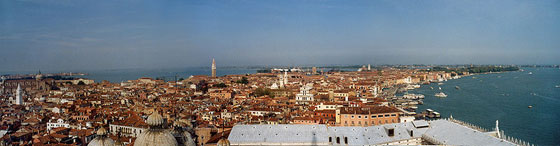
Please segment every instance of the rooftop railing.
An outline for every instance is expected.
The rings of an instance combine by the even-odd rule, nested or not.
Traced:
[[[442,120],[445,120],[453,122],[467,127],[481,132],[496,132],[497,135],[495,137],[502,140],[510,142],[517,145],[524,146],[535,146],[535,145],[525,141],[521,140],[520,139],[505,135],[504,130],[496,131],[496,129],[490,130],[470,123],[452,118],[445,118]]]

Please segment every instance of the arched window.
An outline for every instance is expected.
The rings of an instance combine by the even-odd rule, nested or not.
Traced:
[[[336,140],[337,144],[340,144],[340,137],[337,137]]]

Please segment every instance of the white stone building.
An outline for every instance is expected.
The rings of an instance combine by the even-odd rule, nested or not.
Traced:
[[[51,119],[51,121],[50,119],[48,123],[47,121],[47,131],[49,131],[55,128],[61,127],[70,128],[70,125],[67,121],[66,123],[63,119],[59,119],[55,121],[57,122],[53,121],[52,120],[54,119]]]
[[[311,88],[312,90],[312,85],[309,85],[309,84],[300,88],[300,94],[299,92],[296,96],[296,104],[310,104],[308,103],[314,101],[314,97],[313,94],[310,93]]]

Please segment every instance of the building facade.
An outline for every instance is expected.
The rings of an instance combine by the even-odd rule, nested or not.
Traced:
[[[296,96],[296,104],[309,104],[309,103],[314,101],[314,97],[313,94],[310,93],[310,91],[312,88],[312,87],[308,85],[304,85],[304,86],[300,88],[300,94],[299,92]]]
[[[55,121],[49,120],[51,121],[47,122],[47,131],[49,131],[55,128],[61,127],[70,128],[70,124],[67,122],[66,122],[62,119],[58,119]]]
[[[340,121],[339,126],[368,126],[385,124],[396,123],[400,123],[399,117],[402,112],[396,108],[384,106],[373,106],[369,107],[343,107],[338,109],[340,116],[336,117],[341,119],[336,121]]]

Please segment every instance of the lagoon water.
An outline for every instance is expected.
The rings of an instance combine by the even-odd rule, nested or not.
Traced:
[[[175,80],[175,76],[177,76],[177,79],[183,78],[187,78],[192,75],[211,75],[211,69],[208,67],[188,67],[184,68],[173,68],[151,69],[115,69],[93,70],[86,70],[58,71],[42,71],[42,73],[49,73],[72,72],[86,73],[89,75],[81,76],[72,76],[79,78],[86,78],[95,80],[95,82],[100,82],[106,80],[114,83],[118,83],[122,81],[133,80],[143,77],[158,78],[162,78],[167,81],[171,81]],[[251,74],[256,73],[257,69],[255,69],[244,67],[226,67],[222,68],[217,68],[217,76],[229,75],[240,74]],[[0,76],[4,75],[25,74],[35,74],[39,71],[0,71]]]
[[[162,78],[167,81],[171,81],[175,80],[175,76],[177,76],[177,79],[182,78],[187,78],[192,75],[211,75],[211,69],[202,67],[193,67],[189,68],[163,69],[122,69],[108,70],[86,71],[83,72],[89,74],[85,76],[76,76],[80,77],[92,79],[96,82],[100,82],[106,80],[111,82],[116,83],[123,81],[131,80],[135,80],[142,77],[158,78]],[[217,76],[229,75],[238,74],[251,74],[256,73],[256,69],[236,68],[227,68],[223,69],[217,69]]]
[[[540,145],[558,145],[560,142],[560,88],[554,87],[560,84],[560,69],[556,68],[523,68],[525,71],[499,73],[493,74],[485,74],[470,76],[454,80],[450,80],[441,85],[436,84],[424,85],[418,89],[409,91],[409,93],[419,93],[425,95],[424,104],[419,106],[418,111],[420,112],[429,108],[441,113],[442,117],[448,118],[451,114],[456,119],[468,122],[492,130],[495,126],[495,121],[499,119],[499,127],[507,135]],[[445,98],[438,98],[433,95],[441,91],[437,87],[441,87],[443,92],[449,96]],[[458,85],[461,89],[454,89]],[[532,105],[532,109],[527,107]],[[532,75],[528,73],[532,71]]]

